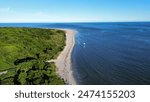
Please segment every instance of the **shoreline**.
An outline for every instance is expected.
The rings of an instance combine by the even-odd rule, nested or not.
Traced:
[[[66,45],[63,50],[59,55],[55,61],[54,60],[56,67],[56,72],[63,80],[64,78],[65,83],[68,85],[75,85],[77,84],[74,77],[72,67],[71,57],[72,51],[74,47],[75,43],[75,35],[76,31],[71,29],[58,29],[61,30],[65,31],[66,37]]]

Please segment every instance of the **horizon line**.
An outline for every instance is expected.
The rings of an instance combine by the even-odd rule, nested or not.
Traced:
[[[66,22],[51,22],[47,21],[49,22],[0,22],[1,23],[122,23],[135,22],[150,22],[150,21],[80,21]]]

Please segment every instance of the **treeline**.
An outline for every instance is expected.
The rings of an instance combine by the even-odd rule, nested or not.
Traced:
[[[43,29],[37,28],[14,28],[2,27],[4,28],[0,28],[0,72],[7,71],[8,71],[7,74],[1,75],[0,78],[0,84],[6,85],[10,85],[14,84],[19,85],[46,85],[53,84],[51,85],[59,84],[57,85],[64,84],[65,84],[63,80],[57,75],[56,74],[56,67],[54,63],[47,63],[46,61],[57,58],[58,54],[62,51],[65,45],[65,39],[66,41],[65,33],[64,31],[58,30]]]

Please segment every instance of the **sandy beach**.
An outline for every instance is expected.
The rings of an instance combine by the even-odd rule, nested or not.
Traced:
[[[75,30],[67,29],[60,29],[66,32],[66,45],[64,49],[60,54],[56,60],[55,59],[55,63],[57,68],[57,74],[62,78],[65,80],[66,84],[73,85],[77,84],[76,83],[75,78],[74,78],[72,69],[71,56],[72,51],[75,44],[75,35],[76,31]]]

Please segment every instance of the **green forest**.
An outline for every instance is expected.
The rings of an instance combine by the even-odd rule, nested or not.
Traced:
[[[64,49],[66,37],[64,31],[52,29],[32,28],[22,28],[4,27],[0,27],[0,84],[3,85],[60,85],[65,84],[64,80],[59,77],[56,73],[56,67],[54,63],[48,63],[47,61],[52,59],[56,59],[60,52]]]

